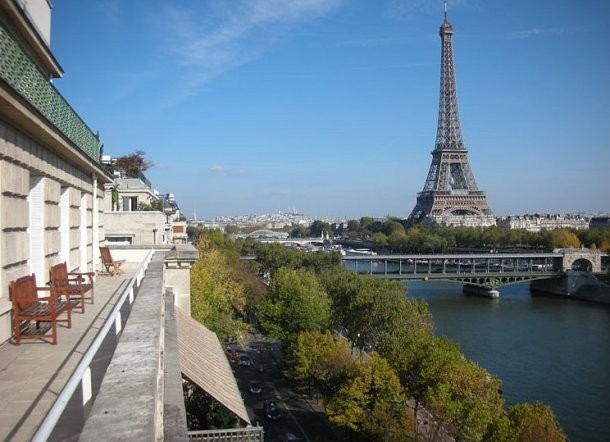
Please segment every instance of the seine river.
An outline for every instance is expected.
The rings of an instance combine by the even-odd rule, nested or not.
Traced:
[[[500,299],[492,299],[463,295],[460,286],[450,282],[407,282],[407,296],[427,300],[434,318],[437,335],[447,336],[460,344],[464,354],[503,380],[503,392],[507,404],[540,400],[551,406],[571,441],[610,441],[610,306],[557,297],[531,296],[528,284],[517,284],[500,288]]]

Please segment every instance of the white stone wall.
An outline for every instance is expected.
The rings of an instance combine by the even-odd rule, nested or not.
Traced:
[[[155,245],[167,244],[170,242],[164,239],[164,235],[167,239],[169,232],[165,232],[166,221],[166,217],[163,213],[154,211],[142,211],[138,212],[104,212],[104,231],[107,238],[127,237],[131,238],[131,245]]]

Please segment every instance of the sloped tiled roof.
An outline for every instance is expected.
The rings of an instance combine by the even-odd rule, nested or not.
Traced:
[[[216,334],[192,318],[176,306],[175,306],[178,341],[178,351],[182,373],[222,404],[246,423],[251,424],[230,365],[219,341]]]

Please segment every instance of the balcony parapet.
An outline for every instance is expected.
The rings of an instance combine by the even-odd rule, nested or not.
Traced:
[[[186,440],[186,421],[177,351],[177,334],[173,309],[173,297],[167,293],[163,294],[163,254],[157,253],[153,258],[134,304],[133,309],[123,331],[79,440],[84,441],[98,441],[111,427],[113,440]]]
[[[0,60],[0,78],[40,113],[53,126],[79,149],[96,163],[100,165],[100,157],[101,145],[98,136],[94,134],[69,104],[51,83],[24,49],[10,34],[4,26],[0,23],[0,52],[2,56]]]

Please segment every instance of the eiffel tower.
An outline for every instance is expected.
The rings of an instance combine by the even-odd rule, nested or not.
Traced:
[[[453,219],[449,224],[464,224],[459,221],[460,217],[472,219],[480,218],[480,225],[495,224],[495,218],[491,221],[493,214],[486,201],[485,192],[478,190],[468,159],[467,150],[462,139],[458,110],[454,69],[452,41],[453,29],[451,24],[447,19],[447,4],[445,1],[445,16],[439,32],[441,39],[441,69],[439,111],[435,148],[432,152],[432,162],[422,191],[418,193],[416,204],[407,221],[413,223],[434,219],[441,220]]]

